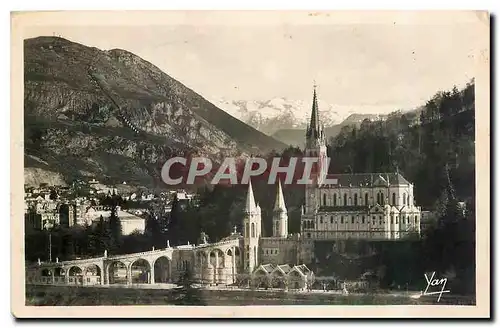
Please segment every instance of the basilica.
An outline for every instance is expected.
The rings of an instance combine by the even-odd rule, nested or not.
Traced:
[[[373,241],[398,240],[410,234],[420,235],[420,226],[421,208],[415,205],[413,190],[413,184],[409,182],[398,172],[347,174],[328,174],[326,147],[326,139],[323,127],[320,122],[316,90],[314,89],[311,118],[306,133],[306,146],[304,152],[306,157],[317,157],[320,164],[313,177],[313,183],[305,187],[305,203],[302,209],[300,234],[290,234],[288,230],[288,219],[287,210],[280,181],[278,183],[273,215],[273,236],[261,236],[261,208],[255,204],[251,183],[249,186],[246,203],[244,223],[244,238],[245,270],[252,273],[261,263],[270,263],[276,265],[287,263],[291,264],[312,263],[315,241],[342,241],[353,239]]]

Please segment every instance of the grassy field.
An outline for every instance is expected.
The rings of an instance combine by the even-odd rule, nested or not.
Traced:
[[[440,303],[435,302],[435,298],[429,298],[416,300],[403,296],[373,294],[361,295],[343,295],[312,293],[289,293],[282,291],[268,291],[236,290],[232,291],[216,290],[204,290],[191,288],[161,289],[145,289],[82,287],[50,286],[26,286],[26,305],[41,306],[84,306],[107,305],[213,305],[217,306],[240,305],[387,305],[450,304],[473,305],[474,301],[467,298],[443,298]]]

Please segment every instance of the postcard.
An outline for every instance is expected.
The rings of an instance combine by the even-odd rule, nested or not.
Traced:
[[[16,318],[71,317],[171,318],[175,317],[490,318],[490,82],[489,13],[480,11],[115,11],[12,12],[12,47],[11,165],[12,313]]]

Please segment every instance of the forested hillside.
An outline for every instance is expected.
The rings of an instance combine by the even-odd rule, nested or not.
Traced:
[[[398,170],[408,180],[414,183],[417,204],[426,207],[433,207],[437,199],[450,196],[442,194],[449,191],[449,181],[459,199],[473,204],[475,173],[475,142],[474,83],[472,80],[461,92],[455,87],[451,91],[439,92],[426,103],[419,115],[409,116],[400,112],[394,112],[384,121],[364,121],[359,128],[349,126],[343,128],[339,135],[329,141],[328,152],[331,162],[330,173],[394,172]],[[448,180],[447,167],[449,174]]]

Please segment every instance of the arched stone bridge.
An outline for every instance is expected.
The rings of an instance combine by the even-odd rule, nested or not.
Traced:
[[[26,270],[26,283],[31,284],[79,285],[140,284],[174,283],[185,271],[190,270],[192,281],[211,284],[230,284],[236,282],[236,275],[242,272],[243,266],[243,240],[240,234],[234,234],[218,243],[195,245],[185,245],[129,254],[105,256],[95,258],[83,259],[69,261],[43,262],[27,265]]]

